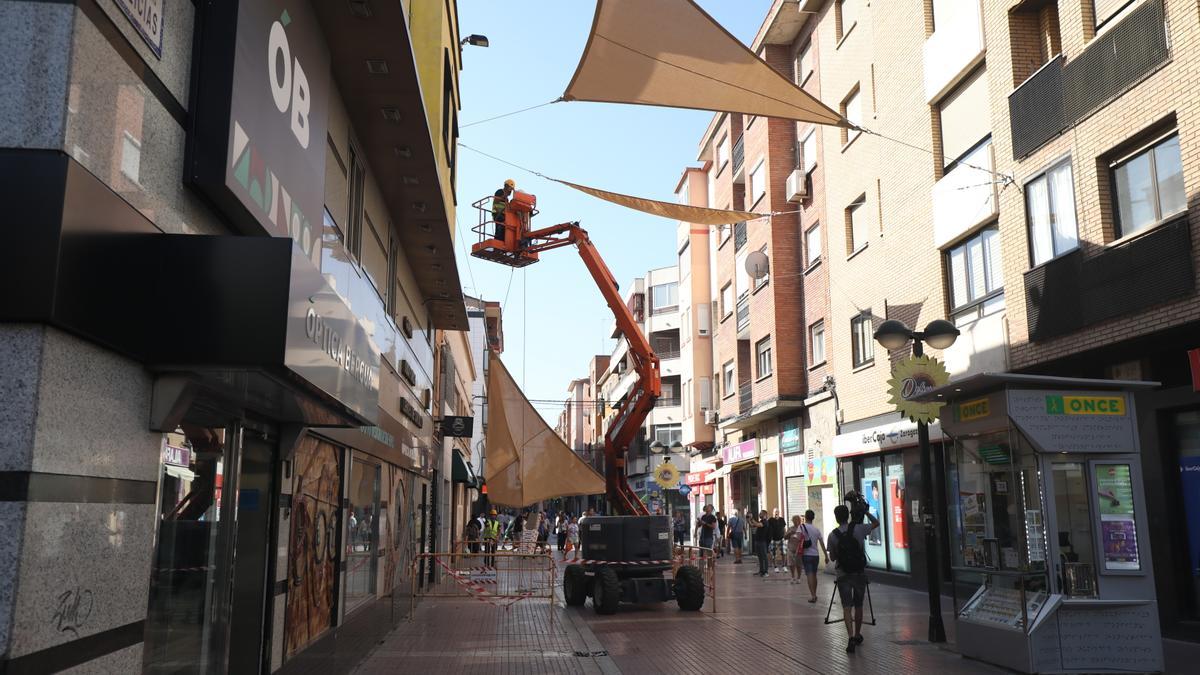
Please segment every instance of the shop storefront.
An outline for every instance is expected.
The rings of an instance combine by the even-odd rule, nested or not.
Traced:
[[[927,393],[923,400],[945,400],[942,422],[951,441],[948,453],[951,501],[949,511],[958,648],[964,655],[1023,672],[1159,672],[1163,667],[1151,541],[1133,391],[1150,389],[1153,383],[1014,375],[979,375]]]
[[[722,510],[728,513],[735,509],[742,514],[759,511],[763,503],[760,495],[761,485],[759,458],[760,449],[758,439],[752,438],[739,443],[727,445],[721,448],[722,465],[718,471],[714,472],[714,477],[725,481],[726,487],[727,502]]]
[[[897,412],[861,423],[859,429],[836,436],[834,440],[834,458],[837,463],[838,487],[832,494],[823,493],[822,506],[832,519],[832,508],[841,503],[845,493],[850,490],[858,491],[867,501],[870,512],[880,520],[880,526],[868,538],[865,544],[869,567],[877,570],[898,573],[892,580],[903,585],[918,586],[924,579],[913,578],[915,547],[923,556],[924,548],[917,512],[913,505],[917,498],[908,494],[908,484],[920,485],[919,472],[920,457],[916,445],[917,428],[915,423],[901,418]],[[930,439],[937,446],[944,440],[941,429],[937,423],[930,426]],[[830,496],[836,501],[831,505],[827,502]]]
[[[806,463],[801,442],[800,417],[783,420],[780,425],[779,446],[781,457],[780,469],[783,482],[783,507],[780,511],[790,524],[791,516],[796,515],[803,517],[804,512],[808,507],[808,496],[805,482],[806,472]]]

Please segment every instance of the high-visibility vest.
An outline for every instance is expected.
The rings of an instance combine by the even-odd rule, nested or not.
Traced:
[[[508,204],[507,200],[503,195],[503,190],[494,196],[492,208],[492,212],[494,216],[496,215],[503,214]]]
[[[483,539],[498,539],[500,524],[497,520],[490,520],[486,522],[483,531]]]

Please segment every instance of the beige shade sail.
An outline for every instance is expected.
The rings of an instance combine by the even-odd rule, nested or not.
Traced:
[[[558,179],[550,179],[600,199],[646,213],[689,223],[705,225],[721,225],[767,217],[771,214],[763,214],[741,211],[716,209],[686,205],[631,196],[581,185]]]
[[[819,124],[851,126],[844,118],[773,69],[690,0],[598,0],[592,30],[577,69],[563,96],[564,100],[627,103],[739,113],[805,121]]]
[[[603,494],[606,488],[604,477],[576,455],[551,429],[528,401],[498,357],[489,352],[488,401],[487,456],[485,478],[490,502],[511,507],[523,507],[552,497]]]

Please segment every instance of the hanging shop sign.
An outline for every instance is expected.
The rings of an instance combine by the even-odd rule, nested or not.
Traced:
[[[163,0],[115,0],[118,7],[138,33],[157,58],[161,59],[164,27]]]
[[[955,421],[962,422],[974,421],[986,418],[990,415],[990,410],[989,399],[985,397],[959,403],[955,405]]]
[[[805,468],[806,462],[803,454],[783,455],[782,464],[783,473],[784,477],[801,476],[805,475]]]
[[[697,472],[690,472],[686,474],[685,479],[687,485],[693,486],[709,482],[709,477],[712,472],[710,471],[701,471]]]
[[[894,366],[889,384],[890,403],[895,405],[897,411],[910,420],[929,423],[937,419],[943,403],[937,402],[920,402],[913,400],[949,382],[949,375],[943,364],[932,357],[921,356],[904,359]]]
[[[162,450],[162,461],[164,464],[183,467],[188,467],[191,463],[191,451],[187,448],[164,444]]]
[[[473,435],[473,417],[457,416],[444,416],[441,421],[441,430],[444,437],[457,438],[471,438]]]
[[[319,264],[319,236],[323,212],[328,104],[330,97],[330,57],[322,30],[308,2],[277,0],[229,0],[207,5],[204,25],[223,26],[229,29],[204,31],[197,56],[200,63],[198,89],[191,112],[194,123],[189,133],[190,178],[246,233],[292,238],[312,263]]]
[[[687,496],[691,493],[692,489],[688,484],[684,483],[680,483],[677,488],[680,495]]]
[[[725,446],[722,450],[722,460],[724,465],[729,465],[734,463],[751,459],[757,458],[759,454],[758,439],[750,439],[739,443]]]
[[[680,474],[673,464],[666,462],[657,467],[653,473],[654,482],[664,489],[669,489],[679,482]]]
[[[801,452],[799,418],[793,418],[782,422],[782,429],[779,437],[781,454],[788,454]]]
[[[1123,392],[1100,392],[1025,390],[1009,390],[1007,394],[1008,413],[1010,418],[1040,452],[1057,452],[1120,453],[1137,451],[1135,425],[1127,394]]]

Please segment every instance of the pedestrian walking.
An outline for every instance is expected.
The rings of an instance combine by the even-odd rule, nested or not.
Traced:
[[[579,531],[579,522],[577,518],[572,517],[567,527],[567,543],[566,552],[572,553],[572,562],[577,562],[579,559],[580,538]]]
[[[834,513],[838,526],[829,536],[828,551],[831,558],[835,561],[837,574],[835,582],[843,609],[844,619],[848,637],[846,653],[854,653],[857,645],[862,644],[861,626],[863,619],[863,603],[869,581],[865,570],[867,561],[864,544],[866,537],[878,527],[879,521],[869,510],[867,503],[857,492],[852,491],[846,494],[846,501],[852,505],[850,509],[844,504],[835,507]],[[862,522],[864,517],[870,520],[866,523]]]
[[[723,511],[718,511],[716,515],[718,523],[716,537],[716,549],[718,558],[723,557],[728,546],[727,531],[728,523]]]
[[[787,522],[781,515],[777,507],[772,513],[771,517],[767,519],[767,525],[769,536],[769,565],[773,565],[776,573],[780,573],[787,564],[787,552],[784,540],[787,528]]]
[[[805,536],[802,526],[803,518],[795,514],[792,518],[792,523],[785,532],[785,541],[788,559],[788,568],[790,575],[789,583],[793,585],[801,584],[803,580],[802,561],[801,559],[805,542]]]
[[[467,545],[466,548],[471,553],[479,553],[479,546],[478,542],[481,536],[482,530],[479,520],[473,516],[467,523],[464,529],[464,536]]]
[[[717,520],[713,513],[713,506],[709,504],[704,506],[703,514],[697,521],[695,534],[700,547],[712,549],[713,547],[717,524]]]
[[[768,546],[770,539],[770,534],[768,524],[768,512],[764,509],[749,521],[753,548],[754,552],[758,559],[759,565],[758,575],[765,578],[769,574],[768,551]]]
[[[731,548],[735,557],[734,564],[742,564],[742,559],[746,524],[744,519],[738,515],[738,511],[735,508],[731,513],[727,527],[727,534]]]
[[[567,527],[569,519],[569,513],[561,512],[556,516],[555,528],[555,532],[557,540],[557,550],[563,554],[566,544],[567,538]]]
[[[687,542],[687,526],[682,511],[675,511],[672,522],[672,528],[674,543],[679,546],[684,546]]]
[[[821,555],[824,554],[826,565],[830,559],[823,535],[820,529],[813,524],[815,517],[815,512],[810,509],[805,511],[804,522],[802,526],[805,540],[801,562],[803,571],[806,577],[810,596],[808,603],[817,603],[817,588],[818,580],[817,573]]]

